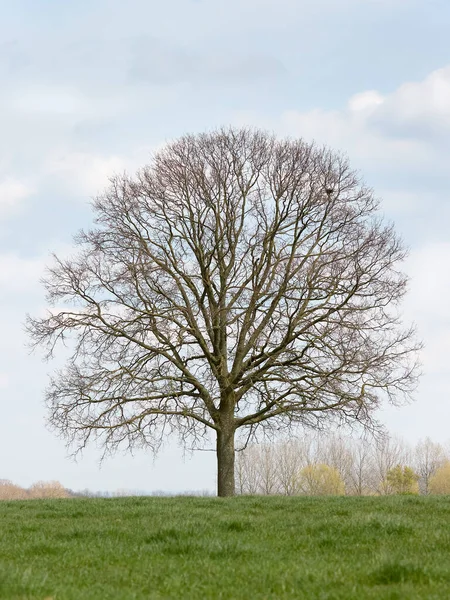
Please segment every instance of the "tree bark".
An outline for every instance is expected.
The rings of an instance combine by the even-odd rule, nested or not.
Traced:
[[[217,463],[218,467],[217,472],[217,493],[219,497],[229,497],[235,495],[235,429],[229,426],[223,427],[217,431],[217,442],[216,446],[217,452]]]

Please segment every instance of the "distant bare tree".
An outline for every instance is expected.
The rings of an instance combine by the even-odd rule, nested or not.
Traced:
[[[0,480],[0,500],[22,500],[28,497],[27,491],[19,486],[15,485],[9,480]]]
[[[397,306],[406,291],[406,278],[398,268],[406,253],[392,226],[382,221],[373,192],[363,185],[342,156],[300,140],[279,140],[261,131],[226,129],[211,133],[180,138],[156,154],[151,163],[134,177],[116,175],[105,192],[94,201],[95,229],[77,234],[78,253],[66,261],[56,257],[45,281],[48,299],[56,308],[43,318],[28,318],[28,328],[34,345],[45,347],[50,358],[59,342],[67,342],[73,353],[65,368],[52,378],[47,393],[51,424],[80,448],[97,436],[110,452],[122,443],[156,450],[167,433],[176,429],[185,443],[203,444],[210,431],[216,438],[219,496],[235,494],[235,436],[240,429],[243,440],[261,428],[271,431],[293,426],[315,427],[334,420],[375,428],[374,413],[384,397],[396,404],[409,396],[416,384],[416,344],[412,329],[402,327]]]
[[[331,435],[321,436],[318,446],[318,462],[324,463],[333,468],[337,471],[344,482],[347,491],[350,482],[353,463],[353,456],[351,450],[351,441],[343,436],[335,433]]]
[[[422,493],[427,494],[429,493],[429,483],[430,479],[435,473],[448,459],[445,451],[442,445],[434,442],[428,437],[426,439],[418,442],[414,450],[414,455],[413,459],[415,472],[419,475],[419,486]]]
[[[49,498],[66,498],[70,497],[69,492],[57,481],[38,481],[31,486],[28,491],[29,498],[42,498],[40,499]]]
[[[373,446],[365,439],[359,439],[352,442],[351,451],[352,463],[348,482],[346,482],[346,489],[348,494],[361,496],[373,494],[377,491],[378,487],[375,481],[374,474],[375,464],[374,466]]]
[[[276,494],[279,490],[277,455],[275,448],[272,444],[264,444],[259,447],[259,470],[260,492],[265,495],[269,495]]]
[[[310,441],[310,437],[302,440],[290,440],[281,442],[276,446],[277,468],[280,494],[289,495],[294,495],[298,494],[300,490],[299,485],[299,474],[305,463],[305,457],[307,453],[304,448],[304,443]]]
[[[240,495],[246,494],[250,492],[248,492],[247,479],[246,467],[245,460],[246,462],[246,457],[242,452],[237,455],[235,462],[235,479],[236,493]]]
[[[237,489],[238,493],[243,494],[248,494],[253,495],[261,493],[260,468],[260,458],[261,454],[259,446],[252,445],[247,447],[244,452],[239,452],[237,456],[236,467]]]
[[[278,447],[273,444],[266,443],[259,445],[253,445],[249,446],[242,452],[238,453],[238,457],[236,463],[236,475],[238,487],[238,493],[245,494],[257,494],[270,495],[279,493],[280,489],[278,467]]]
[[[374,447],[373,462],[373,478],[372,486],[375,491],[380,494],[389,494],[393,492],[387,476],[390,471],[399,465],[404,465],[409,463],[410,459],[410,450],[406,445],[403,440],[397,437],[385,436],[382,440],[376,443]]]

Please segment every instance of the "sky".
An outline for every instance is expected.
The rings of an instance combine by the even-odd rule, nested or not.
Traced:
[[[67,487],[79,490],[213,491],[216,485],[214,452],[185,453],[170,439],[157,459],[147,453],[119,454],[100,463],[101,448],[89,447],[77,461],[70,459],[63,440],[47,428],[43,394],[52,366],[26,347],[25,314],[38,315],[45,307],[44,290],[39,282],[51,252],[64,253],[70,249],[74,233],[93,222],[89,200],[102,190],[110,175],[126,170],[132,172],[149,162],[150,152],[177,137],[226,125],[262,127],[282,136],[302,137],[344,152],[382,202],[382,209],[411,251],[403,269],[410,275],[409,292],[404,304],[405,321],[415,322],[426,349],[422,352],[423,376],[413,404],[397,409],[386,407],[377,415],[388,430],[412,443],[427,436],[441,443],[449,442],[450,402],[450,166],[450,46],[448,42],[450,3],[446,0],[166,0],[162,2],[143,0],[79,0],[65,3],[58,0],[0,0],[0,381],[0,477],[26,487],[39,480],[58,480]]]

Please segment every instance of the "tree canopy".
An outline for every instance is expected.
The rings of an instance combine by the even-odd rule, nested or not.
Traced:
[[[388,485],[393,494],[419,494],[418,476],[411,467],[404,465],[397,465],[397,466],[389,470],[386,477]]]
[[[374,427],[374,413],[384,398],[395,403],[409,397],[417,382],[416,343],[412,328],[402,326],[398,306],[406,290],[407,278],[398,268],[406,252],[392,225],[382,220],[374,194],[351,169],[345,157],[301,140],[280,140],[260,130],[224,129],[210,133],[184,136],[156,153],[148,164],[134,176],[116,175],[93,203],[95,226],[76,235],[77,252],[69,259],[55,257],[44,282],[52,308],[44,318],[29,318],[28,326],[34,345],[45,347],[50,358],[59,342],[67,342],[72,353],[65,367],[52,378],[46,394],[51,424],[80,447],[97,436],[109,451],[123,443],[156,449],[166,434],[175,429],[183,439],[199,444],[212,433],[217,437],[218,495],[234,495],[235,432],[242,431],[244,440],[260,428],[315,427],[331,420]]]

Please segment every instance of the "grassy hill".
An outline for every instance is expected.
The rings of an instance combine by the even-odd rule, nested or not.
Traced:
[[[179,598],[261,599],[278,598],[363,599],[380,598],[385,599],[450,598],[450,497],[402,497],[346,497],[240,497],[232,499],[200,498],[150,498],[31,500],[0,503],[0,598],[61,600]]]

